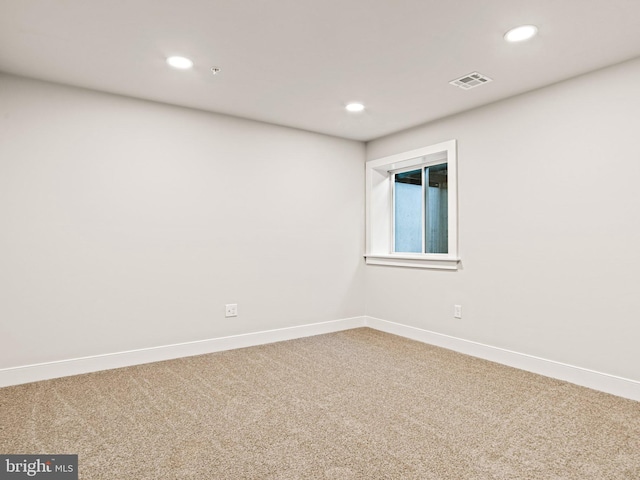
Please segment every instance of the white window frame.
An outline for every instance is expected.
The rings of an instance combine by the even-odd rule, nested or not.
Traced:
[[[372,265],[381,265],[454,270],[458,269],[460,259],[458,255],[458,219],[457,196],[457,140],[450,140],[438,144],[366,162],[366,246],[365,253],[366,263]],[[443,163],[447,163],[448,183],[448,254],[423,253],[393,253],[393,177],[395,173]]]

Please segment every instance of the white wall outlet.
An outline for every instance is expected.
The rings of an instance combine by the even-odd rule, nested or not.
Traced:
[[[460,305],[454,305],[454,318],[461,319],[462,317],[462,306]]]
[[[225,309],[225,317],[234,317],[238,316],[238,308],[237,304],[226,304]]]

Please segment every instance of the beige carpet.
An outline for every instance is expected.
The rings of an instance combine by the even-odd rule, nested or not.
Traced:
[[[365,328],[273,344],[0,389],[0,453],[79,453],[80,479],[448,479],[640,480],[640,402],[631,401]]]

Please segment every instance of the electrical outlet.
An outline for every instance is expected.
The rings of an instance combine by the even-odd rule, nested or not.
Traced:
[[[225,309],[225,317],[234,317],[238,316],[238,308],[237,304],[226,304]]]
[[[462,306],[460,305],[454,305],[454,318],[461,319],[462,317]]]

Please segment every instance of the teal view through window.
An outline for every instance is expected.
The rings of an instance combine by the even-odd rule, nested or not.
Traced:
[[[448,253],[448,187],[447,164],[443,163],[395,173],[393,180],[393,236],[394,242],[393,251],[397,253]]]

